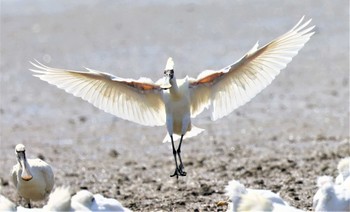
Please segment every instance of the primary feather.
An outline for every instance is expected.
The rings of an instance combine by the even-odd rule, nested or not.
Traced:
[[[258,43],[239,60],[231,65],[217,71],[207,71],[203,72],[195,79],[191,79],[192,94],[191,111],[192,117],[194,117],[202,112],[206,108],[211,106],[212,116],[212,120],[216,120],[231,113],[235,109],[244,104],[250,100],[272,82],[272,81],[286,66],[310,38],[315,33],[311,31],[314,27],[307,27],[311,20],[303,23],[303,17],[291,30],[262,47],[258,49]]]

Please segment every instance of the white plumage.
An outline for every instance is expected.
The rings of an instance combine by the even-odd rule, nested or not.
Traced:
[[[343,183],[348,179],[350,180],[350,157],[346,157],[348,158],[342,158],[344,159],[340,160],[337,166],[338,172],[339,173],[335,180],[335,183],[339,185]]]
[[[26,159],[25,150],[25,146],[22,144],[18,144],[15,149],[18,162],[12,169],[12,179],[15,186],[19,195],[24,198],[30,208],[30,201],[37,201],[45,199],[50,193],[54,185],[54,175],[50,165],[40,159]]]
[[[70,191],[68,187],[58,187],[49,195],[49,199],[46,205],[42,208],[25,208],[21,206],[18,206],[17,209],[18,212],[41,212],[46,211],[44,212],[55,211],[73,211],[72,207],[71,206],[71,196]]]
[[[78,191],[75,195],[72,196],[71,201],[71,206],[74,212],[75,211],[89,211],[94,200],[93,195],[92,193],[86,190],[80,190],[82,191]]]
[[[313,207],[315,211],[350,211],[350,181],[346,181],[340,185],[336,185],[333,181],[333,177],[327,176],[322,176],[317,179],[318,190],[314,196],[313,201]]]
[[[176,166],[175,174],[171,176],[185,175],[180,155],[180,149],[183,136],[190,137],[197,135],[204,130],[192,126],[191,119],[199,114],[206,108],[210,109],[212,120],[216,120],[229,114],[235,109],[249,101],[267,86],[292,59],[310,38],[313,34],[313,26],[307,27],[311,20],[303,22],[303,17],[291,30],[260,48],[255,44],[251,50],[236,62],[222,69],[214,71],[205,71],[199,74],[196,79],[188,77],[176,80],[174,73],[174,61],[169,57],[164,73],[165,77],[155,83],[145,77],[138,80],[120,78],[110,74],[89,69],[87,72],[52,68],[38,62],[32,63],[37,69],[33,71],[37,77],[91,103],[100,109],[124,119],[148,126],[160,126],[166,124],[169,136],[166,136],[165,141],[172,140],[173,152],[176,161],[176,151],[180,162],[180,166]],[[173,142],[176,138],[180,138],[179,148],[175,151]]]
[[[262,193],[254,191],[251,191],[241,196],[241,200],[237,209],[238,212],[249,212],[262,211],[269,212],[267,211],[274,212],[302,212],[303,210],[298,209],[291,206],[274,202],[270,199],[262,194]]]
[[[49,195],[49,199],[47,203],[43,208],[44,211],[72,211],[71,204],[71,195],[69,187],[58,187]]]
[[[261,200],[261,205],[257,206],[260,207],[264,207],[269,208],[270,204],[273,209],[272,204],[288,205],[288,203],[283,200],[279,195],[269,190],[257,189],[253,189],[247,188],[242,184],[239,182],[235,180],[231,180],[225,188],[226,194],[231,202],[229,204],[228,211],[238,211],[239,207],[250,207],[250,200],[252,200],[256,198],[256,200]],[[242,203],[242,197],[245,196],[246,194],[246,199],[244,204],[242,204],[246,206],[240,206]],[[261,195],[264,198],[260,198]],[[266,197],[267,201],[264,201]]]

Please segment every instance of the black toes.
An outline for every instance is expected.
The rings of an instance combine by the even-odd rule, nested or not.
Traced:
[[[178,179],[178,176],[185,176],[188,174],[184,171],[181,171],[183,170],[179,168],[175,170],[174,174],[170,175],[170,177],[175,177],[175,175]]]
[[[177,179],[178,177],[178,173],[176,172],[173,174],[169,176],[171,177],[175,177],[175,175]]]

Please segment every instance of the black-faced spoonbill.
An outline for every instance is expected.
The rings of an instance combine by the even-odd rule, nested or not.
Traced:
[[[125,212],[129,212],[130,210],[126,208],[124,208],[120,202],[115,199],[105,197],[100,194],[92,194],[90,191],[86,190],[81,190],[74,195],[71,200],[71,204],[74,211],[112,211]]]
[[[269,199],[260,193],[258,192],[250,192],[246,193],[241,196],[241,201],[239,207],[237,208],[237,212],[250,212],[259,211],[284,212],[303,212],[303,210],[298,209],[291,206],[274,202]],[[235,212],[234,210],[231,211]]]
[[[53,172],[51,168],[47,163],[40,159],[26,159],[25,151],[25,147],[22,143],[15,146],[15,152],[17,157],[18,163],[13,166],[12,173],[12,179],[15,186],[19,195],[25,199],[28,204],[29,209],[31,207],[30,200],[37,201],[45,199],[50,193],[54,185],[54,176]]]
[[[203,71],[196,79],[188,77],[176,80],[175,76],[173,59],[169,58],[164,72],[164,79],[159,80],[155,83],[145,77],[138,80],[120,78],[110,74],[89,69],[82,71],[67,70],[48,67],[38,62],[32,64],[39,70],[32,70],[37,77],[91,103],[95,106],[118,117],[144,125],[151,126],[160,126],[166,124],[169,136],[166,136],[165,140],[171,140],[176,169],[172,176],[186,176],[180,155],[182,140],[198,134],[204,130],[194,127],[191,123],[191,118],[195,117],[207,108],[211,109],[212,120],[216,120],[230,114],[233,110],[246,103],[267,86],[292,59],[315,32],[312,32],[313,26],[307,26],[312,21],[303,22],[303,17],[291,30],[262,47],[258,49],[258,43],[240,59],[236,62],[222,69],[215,71]],[[180,137],[179,148],[175,148],[174,143]]]
[[[228,211],[238,211],[238,209],[241,204],[242,198],[245,194],[252,193],[260,195],[267,199],[272,204],[276,203],[277,204],[284,205],[288,205],[288,203],[283,200],[279,195],[269,190],[257,189],[253,189],[247,188],[242,184],[239,182],[235,180],[231,180],[225,188],[227,198],[228,197],[230,201],[228,205]],[[267,205],[263,204],[263,200],[261,206]]]

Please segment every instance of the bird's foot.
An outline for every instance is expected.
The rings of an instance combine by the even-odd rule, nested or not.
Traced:
[[[170,175],[170,177],[175,177],[175,175],[177,179],[179,176],[185,176],[188,174],[181,169],[180,168],[176,168],[174,174]]]
[[[179,171],[181,175],[181,176],[185,176],[188,174],[184,171],[184,167],[182,163],[179,165]]]

